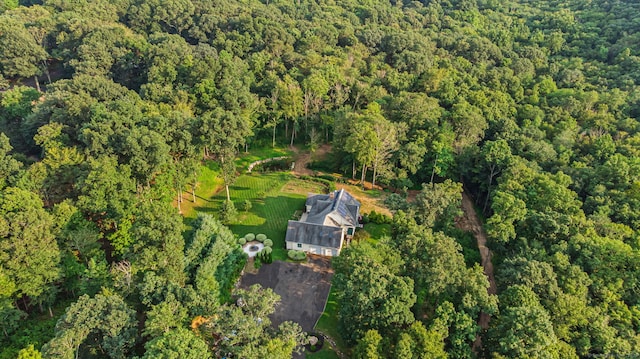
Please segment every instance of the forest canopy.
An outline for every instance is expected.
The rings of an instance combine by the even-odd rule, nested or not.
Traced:
[[[31,357],[217,357],[228,353],[245,358],[287,358],[303,342],[300,326],[291,322],[272,329],[268,323],[249,320],[259,314],[265,317],[278,299],[270,289],[231,290],[246,260],[230,230],[214,217],[202,214],[186,232],[175,199],[195,187],[203,159],[216,162],[227,194],[238,173],[234,160],[247,147],[304,146],[311,151],[328,142],[333,149],[326,170],[396,191],[391,237],[374,245],[355,244],[334,262],[337,299],[342,302],[339,329],[356,357],[519,357],[582,358],[598,356],[631,357],[640,355],[640,26],[640,3],[629,0],[508,1],[482,0],[367,1],[343,0],[166,0],[0,0],[0,324],[0,358]],[[454,224],[463,191],[472,196],[484,218],[496,273],[497,295],[486,294],[489,284],[480,266],[465,261]],[[236,297],[262,297],[244,309],[231,304]],[[476,324],[481,312],[493,315],[486,333]],[[360,308],[380,308],[375,316],[361,318]],[[482,337],[483,351],[471,351],[476,336]],[[402,196],[412,190],[420,193],[412,203]],[[216,340],[234,334],[236,341]]]

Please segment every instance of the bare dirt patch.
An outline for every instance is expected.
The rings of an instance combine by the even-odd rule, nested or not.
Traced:
[[[299,323],[304,331],[312,331],[318,319],[322,313],[329,293],[331,279],[333,275],[333,271],[330,266],[330,258],[310,255],[306,263],[295,263],[279,261],[275,261],[271,264],[262,265],[257,273],[245,273],[241,279],[240,287],[247,288],[254,284],[259,284],[263,287],[273,289],[275,293],[281,296],[281,300],[270,318],[274,327],[285,321],[291,321]]]
[[[336,189],[344,189],[347,191],[361,203],[360,213],[368,213],[374,210],[378,213],[385,214],[391,216],[391,212],[384,205],[384,200],[388,193],[380,192],[374,192],[376,195],[372,195],[362,190],[361,186],[352,184],[336,183]]]
[[[488,294],[497,294],[497,289],[494,274],[493,266],[491,260],[491,253],[489,249],[486,245],[487,239],[486,234],[483,229],[482,224],[475,211],[472,199],[465,191],[462,195],[462,202],[463,216],[456,219],[456,227],[466,231],[472,232],[477,241],[478,247],[480,252],[483,270],[489,281],[490,285],[488,289]],[[488,328],[491,317],[486,313],[481,313],[477,323],[484,331]],[[473,346],[474,352],[478,353],[482,345],[480,336],[477,336]]]
[[[384,206],[383,202],[387,194],[381,191],[382,187],[376,185],[376,190],[380,190],[380,192],[372,191],[375,195],[362,190],[362,187],[357,180],[350,180],[349,184],[336,182],[336,189],[345,189],[361,203],[361,213],[368,213],[374,209],[377,213],[382,213],[391,216],[391,212]],[[324,144],[317,150],[313,153],[302,151],[297,147],[294,146],[292,149],[295,154],[294,158],[295,164],[293,171],[293,175],[314,175],[314,172],[306,167],[312,160],[320,160],[325,159],[330,152],[332,147],[328,144]],[[365,187],[368,191],[373,188],[371,182],[365,182]],[[316,194],[321,192],[312,192]],[[302,193],[300,192],[292,192],[295,193]],[[285,192],[287,187],[284,188]]]
[[[327,154],[331,151],[331,145],[327,144],[322,144],[316,151],[312,153],[307,151],[302,151],[297,147],[292,147],[292,149],[295,154],[294,160],[295,164],[294,166],[293,173],[297,175],[306,175],[310,176],[314,175],[314,171],[306,167],[312,160],[320,160],[325,158]]]

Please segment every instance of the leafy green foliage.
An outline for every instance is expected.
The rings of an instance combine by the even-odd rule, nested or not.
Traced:
[[[192,359],[201,358],[210,358],[211,354],[208,349],[206,342],[187,329],[182,328],[179,328],[169,331],[145,344],[145,355],[141,358],[188,358]]]
[[[1,276],[8,285],[4,291],[2,298],[8,298],[17,299],[23,296],[31,297],[35,300],[47,301],[48,291],[53,290],[52,284],[60,278],[60,271],[58,265],[60,261],[60,251],[55,239],[53,232],[54,225],[52,216],[43,208],[43,203],[36,194],[19,188],[12,187],[4,189],[0,198],[0,264],[2,269]]]
[[[248,199],[244,201],[243,206],[242,206],[244,211],[246,212],[250,211],[252,207],[252,202]]]
[[[368,330],[360,340],[354,350],[353,358],[358,359],[377,359],[381,357],[381,353],[383,349],[381,346],[382,338],[379,333],[375,330]],[[409,356],[412,354],[409,352]]]
[[[288,258],[293,260],[300,261],[305,260],[306,258],[306,252],[298,250],[289,250],[287,253]]]
[[[157,305],[153,305],[147,316],[147,320],[145,322],[145,327],[144,334],[153,338],[166,334],[174,328],[180,328],[184,325],[187,318],[187,309],[176,299],[174,295],[170,294],[164,301]]]
[[[2,133],[0,136],[0,178],[2,178],[0,181],[0,188],[4,188],[8,185],[12,185],[16,181],[17,177],[20,172],[22,165],[10,155],[12,148],[9,143],[9,139]]]
[[[222,203],[222,205],[220,209],[220,218],[223,223],[228,224],[234,221],[236,218],[238,214],[234,204],[233,201],[227,200]]]
[[[540,304],[538,298],[529,288],[520,285],[510,287],[501,296],[501,316],[496,321],[488,335],[494,342],[493,346],[498,353],[508,356],[526,356],[534,353],[555,356],[557,338],[554,332],[549,315]]]
[[[336,295],[341,304],[338,314],[342,336],[353,343],[370,329],[378,330],[383,335],[388,335],[396,329],[410,324],[415,320],[410,310],[417,298],[413,292],[413,279],[397,275],[397,269],[384,263],[388,260],[383,257],[381,262],[373,260],[368,256],[366,250],[359,252],[351,247],[344,250],[335,265],[336,273],[333,282],[336,289]]]
[[[291,356],[293,351],[304,343],[304,336],[299,325],[291,322],[285,322],[279,325],[276,333],[271,333],[268,329],[271,322],[268,317],[273,312],[275,304],[279,301],[279,296],[270,289],[263,289],[258,285],[253,285],[247,290],[238,289],[234,293],[234,297],[238,299],[235,304],[225,304],[218,309],[217,315],[225,319],[211,322],[206,328],[200,328],[209,339],[209,343],[214,349],[215,353],[223,354],[230,353],[242,357],[258,358],[264,356],[284,359]],[[224,337],[229,339],[222,341],[216,340],[217,337]]]
[[[0,69],[6,77],[13,77],[15,76],[24,78],[41,74],[40,63],[46,59],[47,53],[40,45],[22,22],[17,21],[5,15],[0,15],[2,18],[2,27],[0,30],[0,50]]]
[[[264,247],[259,253],[258,251],[257,258],[263,263],[269,264],[272,263],[273,259],[272,252],[273,252],[271,247]]]
[[[82,351],[89,350],[93,348],[105,351],[112,358],[124,358],[135,343],[136,325],[135,313],[118,295],[109,295],[99,294],[92,298],[86,295],[80,297],[78,301],[67,308],[65,313],[56,324],[56,336],[42,348],[45,357],[75,357]]]
[[[396,277],[411,277],[420,321],[389,334],[381,327],[386,356],[419,353],[431,357],[466,357],[475,328],[470,324],[480,310],[492,314],[496,325],[487,341],[487,356],[631,356],[638,345],[640,182],[638,119],[640,112],[640,53],[638,49],[638,3],[574,0],[563,3],[539,1],[353,2],[274,2],[130,1],[48,2],[44,5],[7,0],[0,2],[0,89],[0,133],[0,186],[3,190],[0,235],[0,316],[9,358],[32,342],[36,351],[46,335],[28,334],[37,312],[88,292],[117,291],[143,315],[172,296],[193,315],[211,316],[230,293],[228,289],[243,261],[235,240],[187,232],[185,247],[179,211],[194,219],[196,211],[215,212],[226,197],[246,210],[228,223],[238,235],[261,232],[274,241],[273,257],[286,259],[283,240],[287,220],[302,207],[306,193],[281,193],[290,175],[238,176],[238,170],[257,159],[289,155],[294,150],[268,149],[236,159],[238,152],[283,142],[316,150],[325,142],[333,145],[325,171],[388,187],[413,195],[414,184],[428,184],[411,205],[389,195],[395,214],[389,243],[373,235],[389,255],[368,251],[358,254],[383,265]],[[540,300],[497,310],[480,267],[457,243],[470,247],[452,228],[459,204],[460,185],[459,181],[487,218],[486,226],[500,290],[527,285]],[[263,338],[234,353],[248,357],[290,357],[291,336]],[[518,349],[512,347],[521,337],[533,338]],[[336,181],[324,179],[322,184],[331,191]],[[518,325],[533,322],[525,333]],[[204,157],[209,167],[197,166]],[[251,200],[251,209],[240,206]]]
[[[17,357],[19,359],[42,359],[42,355],[39,350],[35,349],[33,345],[34,344],[32,344],[27,347],[23,349],[20,350]]]

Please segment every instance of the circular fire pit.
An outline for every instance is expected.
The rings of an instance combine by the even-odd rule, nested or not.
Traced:
[[[247,243],[243,246],[243,251],[250,257],[255,257],[259,251],[260,252],[264,247],[264,244],[260,242],[256,241],[252,241]]]

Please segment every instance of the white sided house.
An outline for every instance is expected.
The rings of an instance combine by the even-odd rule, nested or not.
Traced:
[[[325,195],[321,194],[310,194],[307,199],[304,212],[299,221],[289,220],[285,241],[287,250],[295,249],[304,251],[308,253],[329,256],[338,256],[344,244],[349,242],[354,235],[356,227],[362,227],[359,223],[360,213],[360,203],[343,189]]]

